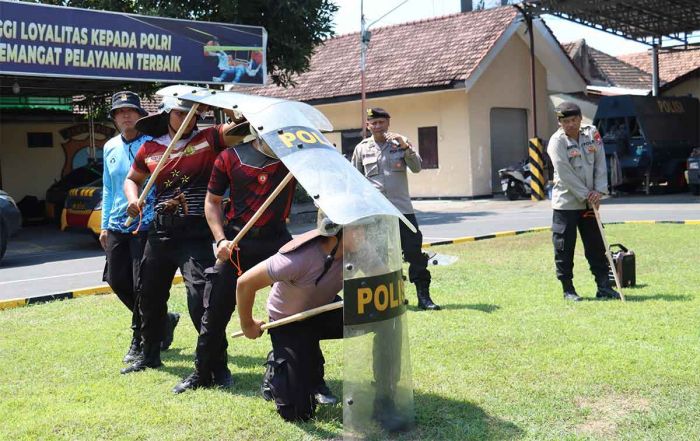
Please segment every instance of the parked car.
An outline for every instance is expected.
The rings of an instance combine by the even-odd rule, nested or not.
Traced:
[[[690,156],[687,161],[687,174],[686,176],[689,187],[693,195],[700,195],[700,147],[698,148],[694,148]]]
[[[53,220],[59,225],[64,206],[69,190],[74,188],[88,185],[97,179],[101,179],[103,168],[102,162],[93,162],[84,166],[76,168],[50,186],[46,193],[46,213],[48,218]]]
[[[65,200],[65,208],[63,208],[60,219],[61,230],[82,230],[91,232],[97,239],[101,231],[102,201],[102,177],[87,185],[70,189]]]
[[[8,240],[18,232],[21,226],[21,214],[14,199],[5,192],[0,189],[0,259],[1,261],[6,251]]]

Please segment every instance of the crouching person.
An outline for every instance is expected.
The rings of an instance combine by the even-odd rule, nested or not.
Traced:
[[[278,253],[250,269],[238,279],[236,295],[241,328],[247,338],[254,339],[262,335],[261,325],[265,322],[253,318],[252,311],[256,292],[272,284],[267,303],[268,317],[272,321],[340,300],[337,294],[342,288],[342,229],[319,212],[318,228],[299,236],[282,247]],[[263,383],[263,393],[269,388],[270,398],[274,398],[279,416],[288,421],[307,420],[314,416],[316,404],[334,404],[338,401],[331,393],[324,381],[324,361],[319,342],[328,339],[338,339],[343,337],[343,309],[337,309],[304,320],[268,330],[272,343],[272,352],[268,359],[268,370],[265,379],[270,385]]]

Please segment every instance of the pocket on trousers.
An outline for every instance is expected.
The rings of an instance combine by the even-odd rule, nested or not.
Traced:
[[[301,420],[305,421],[313,417],[315,408],[312,395],[304,391],[300,384],[293,384],[293,381],[299,381],[290,371],[291,367],[287,360],[283,358],[272,359],[268,358],[268,370],[271,365],[271,378],[269,378],[269,383],[272,395],[274,398],[278,413],[287,421],[292,421]]]
[[[553,223],[551,228],[552,230],[552,237],[553,243],[555,250],[561,251],[564,249],[565,239],[564,234],[566,230],[566,224]]]

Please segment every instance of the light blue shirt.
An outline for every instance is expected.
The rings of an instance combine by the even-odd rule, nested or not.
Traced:
[[[123,226],[128,218],[126,210],[128,202],[123,189],[124,182],[133,162],[137,152],[142,145],[152,137],[143,134],[130,142],[126,142],[121,135],[114,137],[106,142],[103,148],[104,169],[103,173],[102,216],[101,229],[125,233],[134,231],[138,227],[138,222],[134,222],[128,227]],[[155,185],[149,193],[144,207],[140,230],[147,230],[153,220],[154,215],[153,208],[155,200]]]

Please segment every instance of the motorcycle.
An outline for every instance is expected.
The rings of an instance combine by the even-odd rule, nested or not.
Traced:
[[[508,200],[518,200],[520,197],[529,198],[531,193],[531,187],[530,183],[531,179],[530,165],[528,160],[524,160],[515,166],[511,166],[498,171],[501,182],[502,189],[505,195]]]

